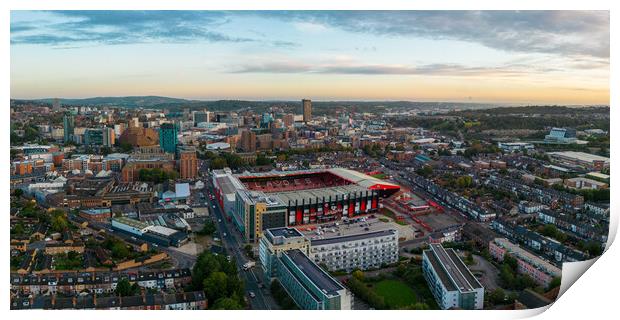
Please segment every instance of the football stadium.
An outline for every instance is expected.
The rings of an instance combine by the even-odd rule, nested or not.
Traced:
[[[352,170],[341,168],[288,171],[279,171],[233,174],[227,169],[214,171],[212,178],[217,199],[227,216],[245,236],[246,241],[256,242],[264,230],[270,228],[320,223],[339,220],[343,218],[368,213],[378,208],[379,199],[390,195],[399,190],[400,186]]]

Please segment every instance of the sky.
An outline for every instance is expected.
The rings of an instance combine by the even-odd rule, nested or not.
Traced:
[[[303,98],[318,100],[393,100],[475,102],[529,104],[609,104],[609,11],[11,11],[11,97],[20,99],[152,95],[197,99],[297,100]]]

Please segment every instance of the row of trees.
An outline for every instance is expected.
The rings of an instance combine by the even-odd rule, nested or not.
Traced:
[[[191,285],[194,290],[204,290],[209,303],[209,308],[226,310],[237,309],[242,309],[245,307],[244,294],[244,284],[238,277],[236,265],[234,260],[228,261],[225,255],[215,255],[208,251],[203,251],[198,257],[192,271],[192,283]]]
[[[175,180],[178,176],[177,172],[173,171],[167,171],[157,168],[152,169],[141,169],[139,172],[139,180],[144,181],[156,183],[161,183],[168,180]]]

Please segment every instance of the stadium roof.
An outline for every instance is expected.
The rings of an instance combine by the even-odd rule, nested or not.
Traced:
[[[397,189],[401,188],[397,185],[356,171],[342,168],[334,168],[326,170],[342,178],[352,182],[365,188],[373,190],[392,189]]]
[[[364,193],[369,190],[365,188],[357,185],[345,185],[341,186],[324,188],[304,190],[297,190],[280,192],[270,193],[270,195],[275,195],[279,198],[286,204],[290,202],[294,204],[296,200],[300,205],[302,202],[307,203],[313,203],[318,199],[322,200],[324,198],[329,199],[330,196],[334,198],[337,196],[341,198],[346,195],[354,193]]]

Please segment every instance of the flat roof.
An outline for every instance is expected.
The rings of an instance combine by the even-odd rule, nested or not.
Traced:
[[[148,230],[157,234],[159,234],[165,236],[170,236],[178,232],[177,230],[162,226],[158,225],[153,225],[148,227]]]
[[[330,244],[368,239],[379,237],[392,235],[396,235],[397,230],[393,229],[386,229],[388,230],[383,230],[365,233],[354,234],[323,239],[311,240],[311,245],[313,246]]]
[[[344,288],[342,285],[329,275],[310,259],[301,251],[296,249],[284,252],[295,264],[313,283],[318,288],[325,293],[333,295],[337,295],[339,291]]]
[[[111,219],[113,220],[111,221],[116,221],[123,224],[139,229],[143,229],[149,226],[149,225],[141,221],[125,217],[115,217]]]
[[[582,152],[568,151],[562,151],[560,152],[549,152],[548,154],[552,155],[561,156],[569,158],[573,158],[579,160],[587,162],[599,161],[603,161],[607,163],[611,160],[609,158],[587,153]]]
[[[439,244],[430,244],[430,250],[431,255],[435,256],[440,265],[441,269],[446,273],[452,285],[451,287],[454,287],[462,292],[472,291],[478,288],[482,288],[482,285],[478,281],[471,273],[456,254],[453,249],[446,249]],[[440,277],[447,288],[449,287],[445,281],[447,279]]]
[[[302,237],[303,235],[296,229],[294,228],[282,227],[280,228],[272,228],[267,230],[267,232],[271,233],[272,236],[277,237],[291,238],[298,237]]]

